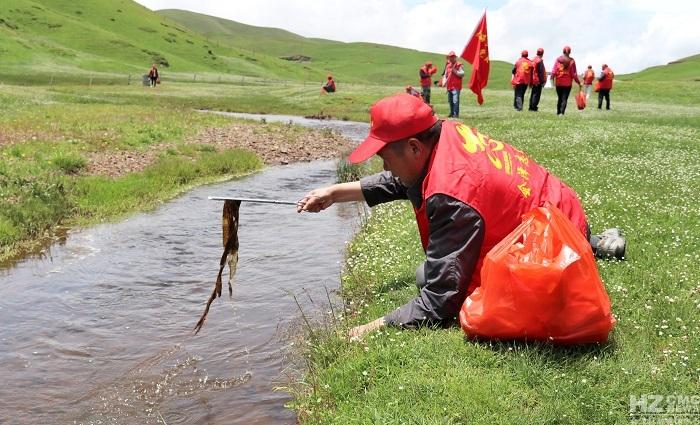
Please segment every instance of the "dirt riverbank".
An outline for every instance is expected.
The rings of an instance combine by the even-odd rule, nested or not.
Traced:
[[[218,151],[237,148],[246,149],[257,153],[267,165],[274,165],[338,157],[341,153],[349,151],[353,144],[351,140],[332,131],[308,129],[292,125],[237,122],[227,126],[207,128],[186,140],[184,144],[211,145]],[[177,144],[164,142],[147,147],[149,149],[93,152],[87,155],[87,173],[93,175],[102,175],[117,177],[130,173],[142,171],[155,162],[167,149],[177,149]]]

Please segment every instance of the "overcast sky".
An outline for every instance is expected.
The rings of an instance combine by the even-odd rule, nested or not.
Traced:
[[[491,1],[471,0],[280,0],[231,1],[213,0],[136,0],[151,10],[167,9],[184,9],[258,26],[281,28],[306,37],[316,37],[347,42],[362,41],[386,44],[433,52],[462,51],[484,9],[488,6],[487,19],[491,59],[515,62],[523,48],[529,50],[532,56],[538,47],[545,48],[545,62],[549,68],[564,46],[569,44],[580,69],[591,63],[597,71],[604,62],[618,73],[628,73],[700,53],[700,1],[660,0],[504,0]]]

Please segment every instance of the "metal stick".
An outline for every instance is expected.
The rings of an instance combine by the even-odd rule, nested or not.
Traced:
[[[298,205],[298,202],[290,201],[277,200],[267,199],[247,198],[233,197],[209,196],[208,199],[211,200],[235,200],[243,202],[268,203],[275,204],[294,205]]]

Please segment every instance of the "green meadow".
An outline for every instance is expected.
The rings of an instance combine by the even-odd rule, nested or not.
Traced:
[[[476,107],[470,94],[463,99],[464,121],[492,137],[518,146],[573,187],[580,194],[594,232],[611,227],[623,228],[628,242],[626,261],[597,261],[618,322],[607,344],[565,348],[530,342],[468,342],[460,328],[408,330],[389,328],[367,335],[361,343],[348,343],[344,336],[349,328],[381,316],[416,296],[414,269],[424,259],[412,210],[406,202],[381,205],[367,218],[349,247],[342,279],[343,311],[335,311],[327,318],[331,331],[311,330],[305,353],[311,368],[304,381],[295,388],[298,399],[293,404],[305,424],[379,423],[384,424],[597,424],[642,423],[638,416],[630,416],[630,398],[650,394],[697,396],[700,392],[700,251],[700,205],[696,199],[700,189],[700,101],[691,102],[684,94],[698,89],[697,82],[675,81],[678,102],[669,97],[665,87],[622,81],[612,93],[612,111],[598,111],[593,97],[584,111],[577,111],[571,99],[565,118],[556,118],[553,90],[545,90],[540,113],[513,112],[511,91],[489,91],[486,106]],[[680,418],[687,423],[695,423],[696,416]]]

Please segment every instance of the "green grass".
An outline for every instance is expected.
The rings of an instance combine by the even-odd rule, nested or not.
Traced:
[[[676,60],[665,65],[656,66],[648,68],[637,73],[626,75],[624,79],[633,80],[657,82],[678,81],[691,81],[700,82],[700,54]]]
[[[308,73],[304,66],[264,54],[255,54],[227,45],[221,44],[157,14],[129,0],[5,0],[0,5],[0,51],[4,59],[0,65],[0,81],[27,84],[71,83],[80,78],[86,82],[92,75],[98,82],[106,79],[125,80],[130,73],[138,80],[154,62],[160,64],[160,72],[167,78],[187,78],[177,73],[187,72],[190,79],[193,73],[205,72],[255,77],[298,79]]]
[[[696,194],[700,192],[700,101],[681,100],[675,105],[656,100],[664,88],[630,82],[626,91],[612,91],[612,112],[587,109],[578,113],[571,101],[565,119],[554,116],[554,92],[545,91],[540,113],[513,112],[511,91],[487,93],[488,109],[466,105],[466,122],[492,137],[515,144],[572,186],[580,195],[594,231],[618,225],[627,232],[627,262],[597,262],[618,321],[608,344],[563,348],[545,344],[517,342],[473,342],[465,340],[461,328],[412,330],[389,328],[368,335],[361,343],[347,343],[343,337],[349,328],[382,316],[415,296],[414,269],[424,259],[412,211],[406,202],[377,207],[349,246],[342,281],[345,310],[329,318],[330,330],[316,329],[311,333],[304,352],[310,371],[294,390],[297,397],[292,404],[304,424],[629,424],[629,397],[650,394],[694,396],[700,394],[700,253],[700,211]],[[689,90],[694,83],[676,83]]]
[[[247,81],[268,80],[305,81],[319,85],[331,71],[341,85],[348,82],[374,85],[417,85],[419,67],[427,60],[432,60],[441,72],[445,53],[433,53],[370,43],[345,43],[328,40],[306,38],[281,30],[251,26],[195,13],[173,10],[153,12],[129,0],[7,0],[0,3],[0,51],[4,59],[0,62],[0,82],[25,85],[69,85],[140,84],[141,75],[147,72],[151,63],[158,63],[163,81]],[[499,77],[493,80],[494,87],[508,88],[511,64],[493,60],[491,73]],[[307,55],[312,60],[299,62],[281,59],[293,55]]]

